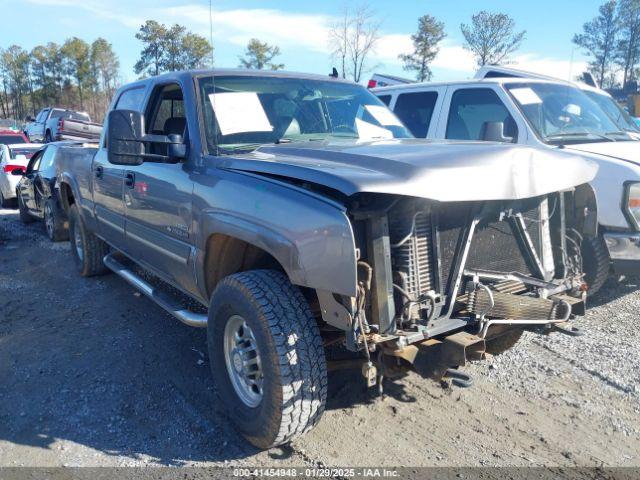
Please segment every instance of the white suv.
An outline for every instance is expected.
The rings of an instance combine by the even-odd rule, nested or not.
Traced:
[[[619,126],[585,91],[568,82],[527,78],[501,78],[497,77],[445,83],[419,83],[374,89],[374,93],[395,112],[417,138],[505,142],[531,145],[543,148],[572,150],[597,161],[599,165],[599,173],[591,184],[595,187],[598,203],[599,238],[583,243],[583,256],[587,278],[593,292],[600,288],[609,274],[611,265],[617,273],[640,274],[640,145],[635,136]]]

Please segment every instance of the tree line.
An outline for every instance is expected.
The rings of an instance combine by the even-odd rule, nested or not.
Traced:
[[[109,42],[102,38],[98,38],[90,44],[75,36],[66,40],[62,45],[52,42],[38,46],[28,51],[17,45],[12,45],[5,49],[0,48],[0,114],[5,118],[24,119],[29,116],[34,116],[42,108],[49,105],[62,105],[88,112],[98,119],[104,112],[104,104],[107,103],[118,83],[119,62]]]

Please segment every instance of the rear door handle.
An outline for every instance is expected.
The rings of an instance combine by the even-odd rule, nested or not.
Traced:
[[[104,170],[102,166],[97,166],[95,169],[95,177],[98,178],[102,178]]]
[[[125,176],[125,185],[129,188],[134,188],[135,184],[135,174],[132,172],[127,172]]]

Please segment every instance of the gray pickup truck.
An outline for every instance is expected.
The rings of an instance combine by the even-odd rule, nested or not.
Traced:
[[[115,95],[98,148],[67,147],[58,156],[57,189],[70,221],[71,252],[82,276],[115,272],[185,324],[207,328],[209,359],[220,402],[243,435],[260,449],[283,444],[308,431],[319,421],[325,407],[328,368],[358,367],[370,387],[381,387],[383,377],[398,377],[412,367],[425,376],[450,379],[463,387],[472,381],[459,367],[512,347],[524,331],[575,333],[570,320],[584,313],[585,298],[580,247],[581,239],[597,234],[595,197],[589,183],[598,168],[578,156],[511,145],[416,140],[377,98],[361,86],[333,78],[277,72],[218,70],[168,74],[126,85]]]
[[[25,133],[32,142],[40,142],[47,143],[66,140],[73,141],[94,141],[98,139],[102,132],[102,125],[98,123],[92,122],[90,117],[87,113],[74,111],[61,108],[49,108],[42,109],[35,118],[28,118],[30,122],[25,129]]]

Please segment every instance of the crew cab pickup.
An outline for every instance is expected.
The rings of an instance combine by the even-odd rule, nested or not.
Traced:
[[[56,189],[69,219],[71,253],[82,276],[113,271],[182,322],[207,329],[209,359],[220,403],[243,435],[260,449],[283,444],[311,429],[321,418],[327,395],[327,349],[346,349],[356,356],[367,386],[381,388],[382,380],[414,368],[422,374],[466,385],[470,379],[457,366],[512,347],[526,328],[540,333],[564,332],[577,315],[583,315],[585,296],[579,242],[596,234],[596,200],[589,183],[598,167],[576,155],[521,146],[460,142],[431,142],[413,139],[398,119],[368,89],[340,79],[279,72],[215,70],[172,73],[123,86],[115,95],[98,148],[64,147],[59,151]]]
[[[102,124],[92,122],[88,114],[84,112],[80,112],[58,108],[48,108],[41,110],[35,118],[30,118],[30,122],[24,131],[32,142],[37,141],[47,143],[64,140],[81,141],[92,141],[96,140],[100,137],[102,130]]]
[[[483,79],[442,83],[420,83],[376,89],[375,94],[385,101],[417,138],[479,141],[479,140],[526,145],[553,150],[573,151],[594,161],[599,165],[598,175],[593,183],[598,203],[599,236],[583,242],[583,255],[590,293],[597,293],[612,271],[618,274],[640,274],[640,158],[640,147],[637,130],[628,125],[614,110],[601,93],[587,87],[577,88],[574,84],[546,78],[517,78],[518,72],[497,72],[486,70]]]

